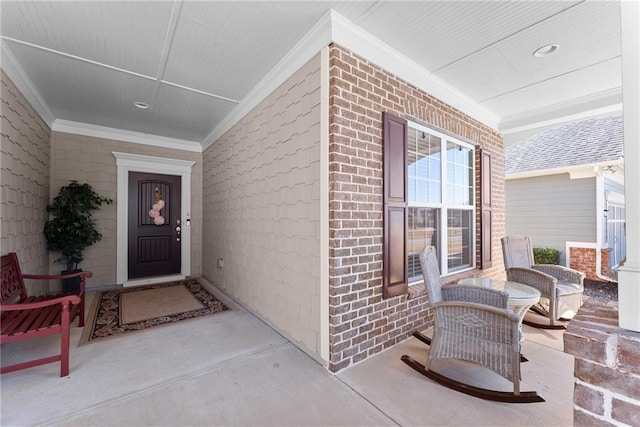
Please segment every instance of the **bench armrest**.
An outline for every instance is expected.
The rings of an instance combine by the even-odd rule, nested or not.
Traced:
[[[93,276],[93,273],[90,271],[84,271],[62,275],[40,275],[26,274],[22,274],[23,279],[42,280],[48,280],[67,279],[71,278],[80,277],[80,286],[79,295],[84,294],[85,288],[85,279]]]
[[[22,274],[22,277],[25,278],[39,280],[45,280],[64,279],[82,276],[89,277],[93,277],[93,273],[90,271],[84,271],[62,275],[42,275]]]
[[[81,300],[79,296],[75,295],[68,295],[52,299],[31,303],[3,304],[0,305],[0,311],[11,311],[28,310],[35,309],[58,304],[63,304],[61,305],[70,304],[75,305],[80,303]]]

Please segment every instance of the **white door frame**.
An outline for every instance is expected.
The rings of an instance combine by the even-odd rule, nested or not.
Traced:
[[[191,274],[191,230],[189,226],[191,199],[191,170],[195,162],[189,161],[117,152],[111,152],[117,158],[117,250],[116,283],[131,286],[141,284],[148,284],[166,280],[166,277],[162,278],[128,280],[128,209],[129,179],[129,171],[181,176],[181,205],[182,209],[181,258],[181,270],[180,277],[174,278],[185,278]]]

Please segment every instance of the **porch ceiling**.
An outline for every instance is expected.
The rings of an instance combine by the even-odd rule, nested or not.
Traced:
[[[49,123],[71,121],[149,134],[209,145],[242,110],[286,75],[287,69],[332,40],[358,53],[362,39],[387,52],[403,55],[403,63],[417,67],[436,87],[448,89],[461,101],[460,109],[508,132],[556,117],[617,108],[621,101],[620,7],[618,1],[546,1],[524,2],[496,1],[440,1],[418,2],[375,1],[353,2],[245,2],[133,1],[43,2],[1,1],[2,66],[12,77],[19,74],[37,108]],[[532,55],[537,48],[552,43],[561,45],[557,53],[538,59]],[[150,104],[146,111],[133,107],[134,100]]]

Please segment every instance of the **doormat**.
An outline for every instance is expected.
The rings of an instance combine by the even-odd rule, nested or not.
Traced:
[[[95,295],[87,317],[86,323],[79,346],[90,342],[152,327],[217,313],[230,309],[195,280],[188,280],[152,285],[117,289],[101,292]]]

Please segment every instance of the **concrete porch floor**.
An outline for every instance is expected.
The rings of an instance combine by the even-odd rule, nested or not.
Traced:
[[[427,347],[411,338],[363,362],[334,375],[256,317],[217,292],[234,310],[96,342],[77,347],[82,329],[74,327],[71,333],[70,377],[59,378],[59,364],[51,364],[3,375],[0,379],[1,426],[59,425],[70,426],[143,426],[237,425],[248,426],[276,425],[369,426],[397,425],[406,426],[539,426],[571,426],[573,421],[573,357],[562,352],[562,332],[526,328],[523,352],[530,360],[522,365],[522,390],[537,390],[547,401],[543,403],[511,404],[485,401],[447,389],[418,374],[399,360],[402,354],[408,354],[421,362],[425,362]],[[27,355],[57,351],[59,341],[54,338],[2,346],[2,365]],[[491,372],[463,364],[441,367],[469,375],[479,381],[509,390],[509,383]]]

